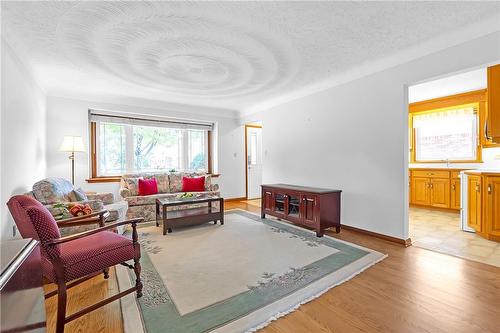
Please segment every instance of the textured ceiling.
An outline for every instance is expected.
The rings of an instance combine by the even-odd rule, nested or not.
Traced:
[[[500,3],[430,2],[191,2],[10,2],[2,1],[2,34],[20,57],[31,66],[39,83],[51,95],[112,95],[238,110],[248,109],[255,105],[328,79],[364,63],[385,57],[472,23],[482,21],[500,13]]]

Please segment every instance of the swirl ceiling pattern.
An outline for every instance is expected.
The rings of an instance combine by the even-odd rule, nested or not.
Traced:
[[[18,55],[30,65],[36,78],[49,94],[66,95],[102,95],[125,96],[224,109],[241,110],[328,79],[360,64],[388,56],[402,49],[414,46],[438,35],[500,13],[500,3],[427,3],[285,2],[136,2],[18,2],[2,1],[2,34]]]
[[[121,78],[125,81],[186,96],[205,96],[223,98],[254,93],[284,84],[292,78],[297,70],[297,64],[293,58],[294,50],[283,42],[284,38],[280,36],[258,31],[244,25],[204,16],[191,9],[187,11],[161,10],[165,7],[160,3],[131,3],[108,2],[89,7],[85,4],[79,4],[60,18],[57,30],[58,44],[67,56],[74,64],[92,68]]]

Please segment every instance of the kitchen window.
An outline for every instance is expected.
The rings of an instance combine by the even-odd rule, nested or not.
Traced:
[[[468,105],[438,110],[428,111],[410,114],[410,121],[412,138],[411,143],[412,155],[412,162],[476,162],[480,160],[479,133],[478,127],[479,121],[478,117],[477,106],[472,105]]]
[[[113,178],[127,173],[144,172],[190,171],[197,172],[211,172],[211,163],[209,159],[210,141],[213,124],[205,123],[194,123],[175,120],[165,120],[154,118],[144,119],[129,115],[106,114],[98,111],[90,110],[89,115],[91,132],[92,178]]]

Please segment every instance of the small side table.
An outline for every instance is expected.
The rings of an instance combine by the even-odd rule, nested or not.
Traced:
[[[172,228],[176,227],[201,224],[212,221],[216,224],[218,220],[222,226],[224,223],[224,198],[217,196],[200,196],[202,197],[184,199],[174,198],[162,198],[156,199],[156,226],[158,227],[161,219],[163,223],[163,235],[172,232]],[[200,207],[186,208],[170,211],[166,208],[181,205],[188,205],[199,204],[201,203],[207,203],[207,206]],[[215,207],[212,205],[215,201],[219,203],[219,207]]]

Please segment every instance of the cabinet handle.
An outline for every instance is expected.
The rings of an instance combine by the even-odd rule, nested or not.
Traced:
[[[488,194],[491,194],[492,192],[492,185],[490,184],[489,183],[487,189],[488,187]]]
[[[476,185],[476,191],[479,192],[480,192],[480,185]]]
[[[455,190],[456,189],[456,185],[452,185],[452,190]]]

